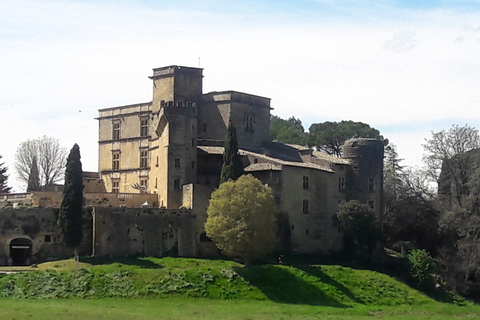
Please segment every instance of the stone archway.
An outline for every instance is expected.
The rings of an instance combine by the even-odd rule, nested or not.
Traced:
[[[33,243],[30,239],[26,238],[16,238],[10,241],[10,247],[10,255],[9,255],[12,266],[23,266],[30,265],[32,261],[32,251]]]

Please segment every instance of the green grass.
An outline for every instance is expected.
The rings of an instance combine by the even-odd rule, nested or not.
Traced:
[[[80,319],[114,320],[181,319],[238,320],[261,319],[265,320],[300,319],[304,320],[317,319],[405,319],[478,319],[480,315],[480,308],[472,306],[459,306],[436,303],[430,305],[414,306],[375,307],[359,305],[354,308],[341,308],[291,304],[282,304],[269,301],[241,300],[220,301],[208,299],[171,298],[167,299],[71,299],[33,300],[5,298],[0,298],[0,319],[5,320],[11,319],[20,320],[33,319],[40,320],[63,319],[61,320]]]
[[[161,259],[155,258],[130,258],[110,260],[84,259],[79,270],[75,270],[75,262],[71,260],[56,261],[39,265],[36,272],[23,272],[0,277],[0,297],[33,298],[160,298],[173,297],[204,298],[224,300],[269,300],[273,302],[329,306],[343,308],[359,304],[364,305],[389,306],[402,305],[418,305],[434,302],[431,298],[386,275],[372,271],[351,269],[347,267],[306,265],[291,266],[263,265],[246,268],[242,265],[231,261],[166,257]]]
[[[0,275],[0,319],[50,319],[54,317],[62,319],[81,319],[92,317],[99,319],[287,319],[365,319],[374,317],[384,319],[447,319],[454,316],[464,319],[480,319],[480,307],[458,299],[457,304],[441,303],[391,277],[374,271],[354,269],[340,266],[299,264],[294,266],[264,265],[246,267],[233,261],[165,257],[167,258],[82,259],[79,270],[75,270],[75,262],[71,260],[55,261],[39,265],[35,268],[21,268],[22,272],[16,274]],[[5,271],[15,271],[15,268],[1,269]]]

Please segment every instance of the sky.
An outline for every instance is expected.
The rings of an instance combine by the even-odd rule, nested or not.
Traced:
[[[152,95],[151,69],[171,65],[204,68],[204,92],[234,90],[271,98],[272,114],[285,118],[300,118],[306,131],[312,123],[347,120],[360,121],[375,127],[396,146],[404,165],[421,166],[422,145],[432,132],[449,129],[455,124],[480,128],[480,14],[480,1],[445,0],[441,1],[295,0],[243,0],[168,1],[156,0],[82,0],[0,0],[0,152],[10,175],[8,183],[17,192],[24,191],[14,172],[15,151],[21,142],[45,135],[58,138],[68,150],[77,142],[80,147],[84,171],[98,171],[98,109],[151,101]]]

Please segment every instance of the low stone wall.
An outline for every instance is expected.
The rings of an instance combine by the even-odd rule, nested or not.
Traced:
[[[9,208],[5,209],[0,209],[0,265],[28,265],[43,262],[50,259],[73,257],[73,250],[67,247],[61,242],[60,235],[60,231],[57,225],[57,219],[58,209],[48,208],[20,208],[16,209]],[[86,210],[84,220],[84,235],[80,250],[80,254],[85,255],[90,255],[92,246],[92,226],[91,211]]]
[[[95,207],[93,213],[93,221],[94,231],[93,240],[94,244],[93,255],[104,257],[117,257],[133,255],[139,255],[160,257],[165,255],[180,256],[195,256],[194,227],[194,218],[190,209],[165,209],[111,208]]]

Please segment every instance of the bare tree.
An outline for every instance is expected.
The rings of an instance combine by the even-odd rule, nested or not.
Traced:
[[[18,180],[28,185],[34,163],[38,166],[39,184],[40,189],[45,189],[57,182],[63,179],[64,170],[66,162],[67,152],[66,148],[60,145],[58,139],[51,137],[43,136],[43,137],[22,142],[17,149],[15,157],[15,168],[18,176]]]
[[[444,130],[434,133],[430,139],[425,139],[423,146],[425,152],[422,158],[426,167],[426,175],[434,182],[439,183],[441,174],[451,176],[455,185],[461,187],[467,183],[467,174],[468,170],[471,166],[471,154],[469,151],[480,148],[480,137],[477,129],[466,125],[462,127],[454,125],[448,131]]]
[[[479,294],[480,264],[477,259],[480,255],[480,155],[480,136],[477,129],[466,125],[462,127],[455,125],[447,131],[443,130],[432,135],[423,146],[425,151],[423,158],[426,168],[426,173],[430,181],[436,182],[438,186],[437,202],[442,213],[439,222],[439,230],[447,239],[439,257],[441,262],[442,272],[448,285],[462,294]]]

